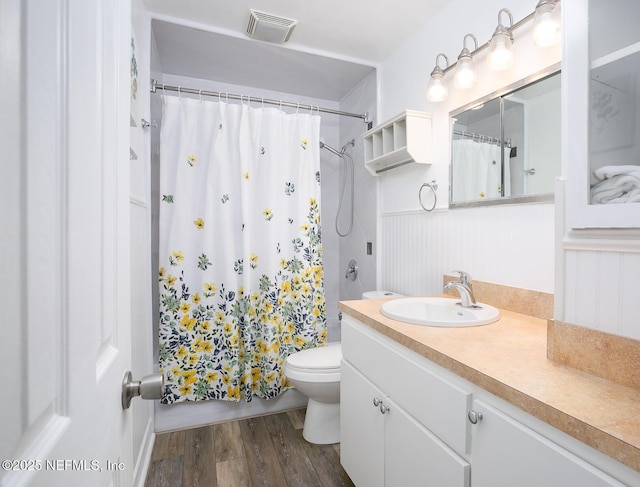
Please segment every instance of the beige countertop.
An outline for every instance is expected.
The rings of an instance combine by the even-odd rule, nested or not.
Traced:
[[[547,359],[547,324],[545,320],[501,309],[501,320],[488,325],[460,328],[445,328],[411,325],[387,318],[380,313],[380,307],[387,299],[340,301],[339,309],[399,343],[516,406],[528,413],[636,470],[640,472],[640,390],[613,382]]]

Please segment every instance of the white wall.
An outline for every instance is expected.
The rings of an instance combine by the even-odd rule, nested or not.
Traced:
[[[426,101],[426,86],[438,52],[445,53],[453,63],[462,48],[462,41],[465,33],[473,33],[481,44],[489,39],[497,24],[499,10],[504,7],[510,9],[516,22],[532,12],[537,2],[518,0],[451,0],[427,24],[381,65],[381,122],[408,108],[433,112],[433,165],[426,167],[405,166],[388,172],[379,178],[379,207],[381,222],[378,287],[410,294],[439,292],[442,272],[451,270],[450,266],[467,271],[476,279],[547,292],[554,292],[554,222],[553,205],[547,204],[508,207],[447,210],[450,156],[450,129],[449,112],[553,65],[560,61],[560,46],[539,49],[532,43],[529,23],[515,31],[515,63],[510,70],[500,73],[491,72],[485,66],[485,50],[475,60],[480,82],[475,88],[463,92],[453,88],[451,72],[444,78],[449,81],[449,99],[439,104]],[[435,179],[439,184],[437,210],[428,215],[420,208],[417,195],[421,184]],[[437,244],[426,247],[421,239],[415,237],[415,231],[437,240]],[[407,256],[421,256],[429,252],[428,265]],[[508,25],[508,18],[503,14],[500,18]]]

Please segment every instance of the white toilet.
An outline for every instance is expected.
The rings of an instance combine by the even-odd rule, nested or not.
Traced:
[[[324,346],[293,353],[286,359],[284,373],[292,384],[303,394],[309,397],[303,431],[303,436],[308,442],[316,444],[331,444],[340,442],[340,376],[341,344],[337,342],[330,342]],[[362,299],[370,299],[402,296],[399,294],[382,291],[363,292]]]
[[[290,382],[303,394],[309,397],[303,431],[303,436],[308,442],[316,444],[327,444],[338,443],[340,439],[339,433],[340,427],[339,416],[341,346],[340,342],[333,342],[321,347],[301,351],[290,355],[286,360],[284,371]]]

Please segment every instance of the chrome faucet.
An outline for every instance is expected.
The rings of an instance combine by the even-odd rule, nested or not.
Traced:
[[[458,291],[461,300],[460,305],[465,308],[472,308],[477,307],[475,298],[473,292],[470,275],[462,271],[453,271],[459,274],[459,281],[450,281],[445,284],[443,288],[444,290],[455,289]]]

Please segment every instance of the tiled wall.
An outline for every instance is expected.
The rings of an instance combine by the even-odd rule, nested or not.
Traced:
[[[376,289],[376,257],[378,250],[376,235],[377,189],[377,177],[371,175],[364,167],[364,153],[362,135],[368,128],[360,119],[340,117],[340,141],[341,145],[354,138],[356,146],[349,150],[354,162],[355,183],[354,188],[354,222],[352,231],[348,236],[339,238],[339,295],[342,300],[359,299],[363,292]],[[376,117],[376,73],[374,72],[362,82],[346,97],[340,103],[340,110],[356,113],[368,112],[375,125],[379,122]],[[358,278],[354,281],[344,278],[350,259],[355,259],[358,266]],[[345,200],[345,208],[340,220],[340,229],[344,229],[348,220],[348,205]],[[371,255],[367,255],[367,242],[371,243],[372,251]],[[325,220],[323,229],[335,223],[333,217],[330,223]],[[345,199],[349,198],[345,193]]]

